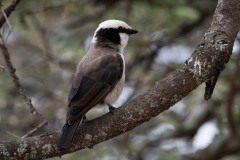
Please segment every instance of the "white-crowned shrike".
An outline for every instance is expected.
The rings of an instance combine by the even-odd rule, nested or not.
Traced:
[[[59,143],[58,148],[62,150],[69,147],[72,142],[75,133],[78,126],[83,120],[86,114],[90,109],[98,104],[104,104],[108,105],[110,109],[112,109],[112,105],[118,98],[123,88],[125,80],[125,63],[123,55],[125,46],[126,46],[130,35],[137,33],[139,32],[132,28],[124,22],[119,20],[108,20],[99,24],[98,28],[96,30],[89,49],[87,53],[78,64],[75,75],[70,92],[68,98],[68,109],[65,126],[63,126],[62,133]]]

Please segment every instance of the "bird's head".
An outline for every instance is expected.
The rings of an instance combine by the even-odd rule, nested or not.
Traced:
[[[111,43],[117,45],[118,45],[122,48],[124,48],[126,45],[128,41],[129,35],[135,34],[139,32],[138,31],[134,29],[133,29],[126,23],[122,21],[118,20],[108,20],[99,24],[98,28],[95,31],[94,36],[92,40],[92,43]]]

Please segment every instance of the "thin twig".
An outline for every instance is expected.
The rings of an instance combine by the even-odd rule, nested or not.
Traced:
[[[6,23],[7,23],[10,30],[7,35],[6,38],[6,42],[11,33],[15,33],[13,31],[13,27],[10,23],[6,14],[4,10],[1,10],[1,11],[5,18],[6,19]]]
[[[6,11],[2,10],[1,11],[9,27],[9,28],[13,28],[12,27],[5,12]]]
[[[29,107],[31,111],[38,119],[42,120],[42,121],[37,127],[30,131],[22,137],[27,137],[32,135],[38,130],[43,127],[47,125],[48,123],[44,116],[37,111],[31,102],[31,99],[28,98],[23,87],[21,85],[19,81],[19,79],[15,73],[16,69],[13,66],[7,49],[4,43],[2,36],[0,34],[0,47],[2,51],[7,67],[8,67],[10,76],[18,90],[21,98],[24,100]],[[13,11],[14,11],[17,5],[20,1],[21,0],[13,0],[12,4],[6,9],[1,11],[2,13],[2,15],[0,19],[0,29],[4,23],[6,21],[10,29],[11,30],[7,36],[8,37],[11,33],[13,28],[8,20],[8,18],[12,12]],[[1,66],[1,70],[5,69],[4,67],[2,68]]]
[[[48,124],[47,120],[44,120],[44,121],[40,123],[40,124],[30,131],[28,132],[23,136],[20,138],[24,138],[32,136],[34,133]]]
[[[15,10],[16,6],[19,4],[20,0],[12,0],[12,2],[5,10],[4,8],[4,13],[7,15],[0,15],[0,27],[1,29],[4,23],[5,23],[7,19],[4,17],[9,17],[11,13]]]
[[[19,81],[19,79],[15,73],[16,69],[13,67],[9,54],[8,50],[4,43],[2,36],[1,34],[0,37],[0,48],[4,57],[5,62],[9,72],[10,76],[16,87],[17,88],[21,98],[22,98],[29,107],[32,114],[33,113],[39,119],[44,122],[41,122],[45,124],[45,125],[41,125],[42,127],[46,125],[47,124],[47,122],[45,118],[42,114],[37,111],[31,102],[31,99],[27,97],[25,90],[21,85]]]
[[[55,65],[56,65],[61,68],[69,69],[70,68],[71,70],[73,65],[71,61],[62,60],[55,56],[57,54],[53,53],[52,46],[50,44],[48,36],[48,32],[46,28],[42,25],[37,16],[33,14],[33,15],[28,16],[31,18],[33,26],[34,26],[40,39],[42,43],[43,49],[41,48],[36,48],[36,46],[33,46],[37,49],[40,50],[39,52],[43,53],[47,61]],[[69,67],[70,66],[72,67]]]
[[[5,67],[2,65],[0,65],[0,71],[5,71]]]
[[[20,138],[20,137],[8,131],[6,131],[7,133],[16,138]]]
[[[46,56],[47,60],[51,62],[56,63],[55,61],[55,57],[50,53],[52,53],[52,49],[50,44],[49,39],[47,35],[48,35],[48,32],[40,22],[38,19],[38,17],[34,15],[33,15],[29,17],[31,18],[31,19],[35,28],[42,43],[44,51],[44,55]]]

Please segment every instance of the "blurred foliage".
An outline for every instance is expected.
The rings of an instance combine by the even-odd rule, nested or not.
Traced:
[[[139,30],[139,34],[130,38],[129,44],[125,51],[125,55],[127,66],[126,71],[127,77],[126,86],[133,89],[133,93],[125,98],[130,99],[148,90],[156,81],[165,77],[185,61],[190,55],[211,23],[211,18],[217,3],[217,0],[141,0],[137,1],[131,0],[94,0],[90,1],[64,0],[43,0],[39,1],[27,0],[21,2],[9,19],[12,29],[7,23],[1,31],[4,35],[5,40],[21,83],[26,89],[28,95],[36,107],[49,121],[48,126],[40,130],[37,134],[60,130],[65,120],[65,114],[66,98],[71,85],[71,81],[77,64],[86,52],[93,34],[99,23],[107,19],[120,19],[125,21],[131,26]],[[239,100],[240,92],[239,74],[235,74],[239,63],[239,41],[236,41],[236,47],[230,61],[221,75],[211,100],[207,102],[203,101],[204,85],[202,85],[169,110],[157,117],[130,132],[98,145],[93,148],[62,156],[62,159],[73,159],[118,160],[131,159],[164,160],[181,159],[181,155],[194,152],[201,148],[194,146],[194,139],[197,135],[199,128],[210,121],[217,130],[217,134],[209,133],[216,137],[223,134],[229,134],[229,128],[226,113],[226,106],[228,106],[229,96],[234,96],[232,106],[233,120],[239,132],[240,112]],[[38,120],[34,117],[19,96],[17,91],[10,79],[7,70],[0,72],[0,140],[13,140],[24,135],[28,131],[32,129],[38,124]],[[161,54],[165,57],[172,58],[171,62],[156,61]],[[183,128],[191,129],[196,123],[201,123],[190,132],[181,132]],[[99,115],[104,113],[96,109],[92,109],[92,115]],[[239,159],[239,154],[232,153],[234,154],[225,159]],[[184,47],[176,52],[172,52],[176,44]],[[178,58],[182,55],[182,51],[186,55],[180,63]],[[3,58],[0,55],[0,65],[5,65]],[[3,0],[3,7],[7,6],[9,1]],[[231,86],[234,81],[234,92],[231,91]],[[202,117],[202,121],[198,122],[197,116]],[[189,120],[196,113],[195,119]],[[214,138],[207,143],[214,143]]]

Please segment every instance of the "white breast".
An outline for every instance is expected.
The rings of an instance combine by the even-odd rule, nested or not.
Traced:
[[[107,103],[112,105],[115,101],[116,102],[120,95],[124,86],[125,80],[125,62],[123,56],[123,54],[120,54],[123,60],[123,73],[121,78],[118,82],[115,87],[106,97],[104,101]]]

